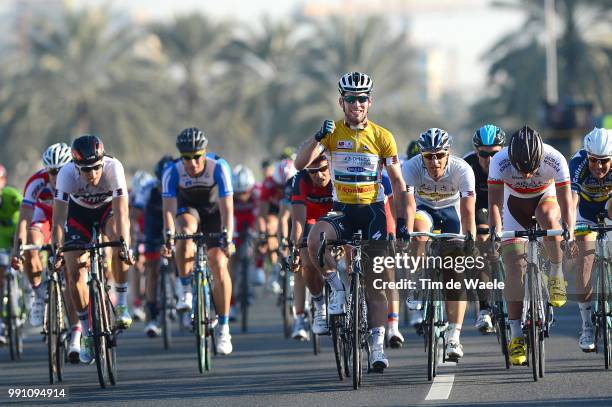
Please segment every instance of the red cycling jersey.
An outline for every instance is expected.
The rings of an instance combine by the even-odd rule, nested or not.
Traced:
[[[332,209],[332,203],[333,187],[330,181],[326,187],[319,187],[314,184],[306,171],[302,170],[295,177],[293,183],[293,189],[291,197],[292,204],[304,204],[306,207],[306,224],[315,224],[319,218],[327,214]]]
[[[38,229],[43,233],[45,242],[50,241],[54,193],[54,189],[50,181],[47,169],[42,169],[31,176],[26,183],[24,190],[24,198],[21,204],[35,209],[34,210],[30,227]]]

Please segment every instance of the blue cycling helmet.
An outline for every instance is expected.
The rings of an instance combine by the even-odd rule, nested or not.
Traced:
[[[490,124],[486,124],[475,131],[473,138],[473,143],[474,147],[487,146],[502,146],[505,144],[506,138],[505,132],[500,128],[494,125]]]

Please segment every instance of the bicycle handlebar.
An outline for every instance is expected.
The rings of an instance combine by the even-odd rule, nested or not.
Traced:
[[[526,230],[514,231],[503,231],[501,235],[502,238],[525,237],[529,238],[530,237],[534,238],[548,236],[563,236],[565,232],[560,229],[539,230],[531,229]]]
[[[409,235],[411,237],[427,237],[431,238],[435,240],[446,239],[452,239],[465,240],[467,239],[467,235],[452,233],[442,233],[420,232],[410,232]]]
[[[75,245],[71,244],[67,247],[65,246],[59,249],[59,252],[62,253],[74,251],[88,251],[106,247],[122,247],[125,245],[125,241],[122,239],[115,241],[104,242],[98,243],[91,243]]]
[[[583,232],[587,231],[598,232],[602,232],[604,233],[612,231],[612,225],[594,225],[596,226],[588,225],[579,225],[575,227],[575,232]]]

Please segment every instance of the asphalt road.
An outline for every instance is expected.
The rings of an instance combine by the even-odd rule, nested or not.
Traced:
[[[405,406],[409,405],[498,406],[539,406],[612,405],[612,372],[604,371],[602,354],[583,354],[577,347],[579,320],[576,303],[570,303],[557,314],[557,322],[547,343],[547,376],[535,384],[529,367],[514,367],[506,371],[495,336],[481,336],[473,327],[473,317],[466,321],[462,335],[465,356],[457,366],[441,366],[438,377],[433,384],[426,379],[426,355],[423,351],[422,340],[409,328],[402,329],[408,341],[402,349],[386,351],[391,365],[383,374],[366,374],[362,390],[353,390],[350,381],[338,382],[330,340],[323,339],[323,353],[313,356],[310,343],[300,343],[282,338],[279,310],[275,307],[271,296],[262,295],[254,304],[252,331],[242,335],[237,324],[233,330],[234,354],[213,358],[213,371],[201,376],[197,370],[194,338],[190,335],[176,333],[172,350],[164,351],[161,340],[144,337],[142,323],[135,323],[131,329],[120,336],[118,349],[119,383],[110,389],[101,389],[98,384],[95,366],[67,366],[64,383],[58,387],[66,390],[67,398],[59,400],[9,399],[8,388],[48,388],[46,349],[39,336],[31,328],[25,343],[24,360],[11,363],[7,349],[0,349],[0,405],[44,405],[56,403],[69,403],[77,405],[134,406],[184,406],[188,405],[225,406]]]

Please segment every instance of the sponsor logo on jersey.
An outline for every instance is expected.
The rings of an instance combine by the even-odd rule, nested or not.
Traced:
[[[347,167],[347,171],[352,172],[362,172],[366,171],[366,169],[362,167]]]
[[[353,149],[353,142],[349,140],[338,140],[337,143],[337,149]]]

